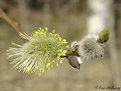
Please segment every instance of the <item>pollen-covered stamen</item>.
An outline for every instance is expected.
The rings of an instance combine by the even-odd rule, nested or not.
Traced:
[[[18,34],[23,38],[29,40],[31,39],[29,37],[25,32],[23,33]]]

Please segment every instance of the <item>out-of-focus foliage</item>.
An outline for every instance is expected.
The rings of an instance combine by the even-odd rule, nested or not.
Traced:
[[[46,73],[42,74],[42,76],[41,77],[30,75],[29,76],[18,72],[12,69],[12,65],[11,67],[8,60],[7,61],[7,56],[5,55],[5,51],[10,45],[11,41],[14,42],[21,44],[23,43],[21,39],[20,38],[6,22],[1,19],[0,20],[0,90],[3,91],[81,91],[79,90],[86,91],[97,91],[94,86],[101,85],[105,85],[103,86],[111,85],[113,84],[112,71],[110,65],[110,61],[108,56],[109,56],[107,51],[105,51],[105,55],[104,60],[100,61],[90,62],[85,63],[80,67],[80,71],[73,69],[68,63],[66,59],[63,63],[64,64],[55,69],[53,69]],[[72,41],[79,40],[83,37],[83,35],[87,33],[86,20],[88,16],[87,10],[88,11],[89,11],[86,2],[88,0],[0,0],[0,8],[4,9],[4,10],[10,18],[16,21],[22,30],[30,34],[33,30],[37,30],[39,26],[40,27],[47,27],[51,30],[55,29],[58,34],[67,40],[70,44]],[[113,0],[117,2],[111,7],[113,7],[115,12],[115,23],[116,31],[115,29],[116,37],[116,42],[118,49],[118,54],[120,55],[121,43],[121,7],[120,9],[121,0]],[[21,4],[17,1],[26,1],[26,7],[22,6],[25,9],[21,10],[20,9]],[[23,10],[25,10],[26,9],[25,13]],[[23,28],[27,27],[27,29]],[[104,49],[108,49],[107,47]],[[121,58],[120,56],[119,56],[120,60]],[[118,64],[121,65],[121,63]]]

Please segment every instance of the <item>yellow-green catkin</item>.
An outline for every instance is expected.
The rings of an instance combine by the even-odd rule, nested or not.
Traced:
[[[66,40],[61,38],[58,34],[55,33],[55,30],[52,31],[54,32],[49,32],[49,30],[46,26],[45,28],[39,28],[39,30],[38,31],[34,31],[30,36],[25,33],[21,33],[20,35],[21,37],[29,40],[30,41],[22,45],[20,45],[13,43],[11,44],[15,46],[15,49],[14,47],[10,47],[7,51],[8,58],[10,59],[10,63],[14,65],[14,68],[19,69],[19,72],[22,71],[29,74],[32,73],[36,73],[34,74],[40,75],[42,71],[43,72],[47,70],[51,70],[50,69],[51,66],[52,68],[55,63],[58,66],[59,63],[62,63],[63,58],[61,58],[61,56],[65,56],[67,52],[68,51],[66,51],[69,47]]]

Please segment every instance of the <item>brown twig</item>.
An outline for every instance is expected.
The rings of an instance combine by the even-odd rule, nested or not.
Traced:
[[[0,18],[4,19],[7,23],[11,25],[14,30],[15,30],[18,35],[21,33],[22,33],[22,32],[15,22],[9,18],[1,8],[0,9]],[[28,40],[23,38],[21,38],[24,42],[28,42]]]
[[[77,52],[76,51],[72,51],[71,49],[69,50],[68,50],[65,56],[61,56],[62,58],[66,57],[67,58],[70,56],[79,56]]]

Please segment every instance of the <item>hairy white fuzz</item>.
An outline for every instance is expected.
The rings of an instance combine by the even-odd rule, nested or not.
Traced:
[[[98,58],[102,58],[104,55],[104,51],[103,46],[99,43],[97,41],[98,37],[99,36],[95,34],[91,34],[86,36],[80,41],[79,40],[79,44],[78,53],[80,56],[82,60],[93,60]]]
[[[84,63],[83,62],[80,57],[77,57],[78,63],[80,64]]]

